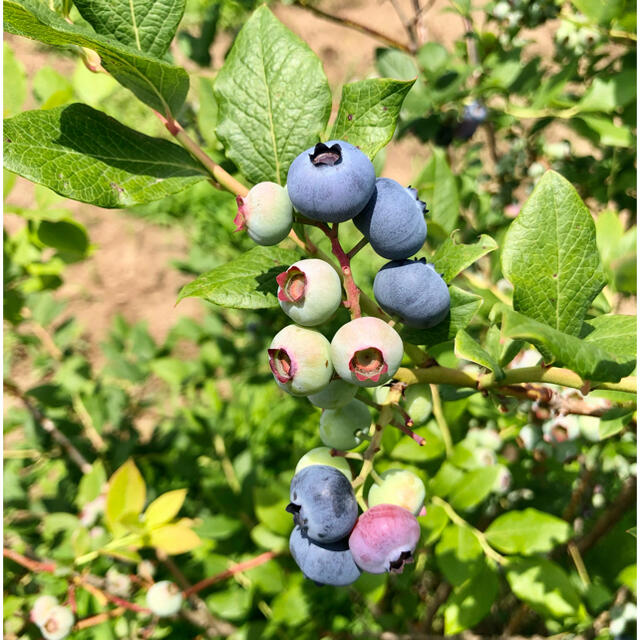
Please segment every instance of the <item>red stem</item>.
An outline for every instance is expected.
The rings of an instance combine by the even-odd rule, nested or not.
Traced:
[[[226,579],[238,573],[260,566],[278,555],[275,551],[268,551],[256,557],[241,563],[239,563],[224,571],[201,581],[192,586],[183,593],[186,598],[218,582]]]
[[[395,427],[396,427],[419,444],[420,446],[424,446],[426,443],[426,439],[419,435],[414,432],[410,427],[403,423],[394,421],[390,423]]]
[[[325,226],[324,230],[331,243],[333,253],[338,260],[343,274],[345,291],[347,296],[347,300],[345,305],[350,311],[352,319],[362,317],[359,301],[360,291],[353,278],[350,266],[350,258],[344,251],[339,241],[338,234],[338,223],[335,223],[330,230]]]
[[[20,565],[33,572],[41,572],[54,573],[56,566],[54,562],[41,562],[30,559],[9,548],[3,547],[3,556],[10,559]]]

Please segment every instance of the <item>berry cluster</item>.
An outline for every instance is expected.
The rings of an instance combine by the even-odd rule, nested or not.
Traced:
[[[268,349],[269,363],[278,386],[294,396],[307,396],[311,403],[323,409],[318,430],[324,446],[308,452],[299,462],[291,485],[289,510],[293,515],[295,526],[290,539],[291,554],[305,575],[320,584],[348,585],[364,571],[372,573],[399,572],[410,561],[421,531],[416,517],[423,507],[425,489],[421,480],[409,470],[391,469],[378,476],[368,495],[368,506],[360,516],[348,461],[332,453],[353,449],[370,437],[371,417],[367,405],[354,397],[359,387],[374,387],[382,392],[401,364],[404,349],[402,339],[393,327],[377,317],[362,317],[351,308],[353,319],[337,329],[331,341],[314,328],[330,319],[342,303],[342,283],[337,273],[327,262],[317,259],[301,259],[277,276],[279,306],[295,322],[275,335]],[[429,328],[443,321],[450,309],[449,289],[443,279],[425,259],[408,259],[421,249],[426,239],[425,204],[418,199],[416,191],[387,178],[377,178],[370,159],[356,147],[344,141],[331,140],[304,151],[291,163],[285,187],[265,182],[254,186],[246,197],[238,197],[239,212],[235,222],[259,244],[272,245],[283,239],[292,227],[295,213],[301,222],[322,227],[337,242],[336,224],[352,220],[377,254],[390,260],[374,277],[374,294],[379,307],[411,328]]]

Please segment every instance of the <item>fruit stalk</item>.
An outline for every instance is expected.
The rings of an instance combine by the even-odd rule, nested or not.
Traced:
[[[343,276],[343,281],[345,290],[347,297],[346,305],[350,312],[352,319],[362,317],[359,301],[360,291],[353,279],[350,263],[350,258],[344,251],[339,241],[338,234],[338,223],[335,223],[331,229],[325,231],[331,243],[333,253],[338,260]]]

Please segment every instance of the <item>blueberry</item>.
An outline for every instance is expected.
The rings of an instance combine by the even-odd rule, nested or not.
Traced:
[[[314,465],[324,465],[333,467],[343,473],[350,482],[352,478],[351,469],[346,459],[340,456],[332,456],[330,447],[316,447],[302,456],[298,462],[295,469],[296,474],[304,468]]]
[[[337,409],[324,410],[320,419],[319,431],[321,439],[326,446],[341,450],[347,450],[355,447],[363,440],[355,434],[360,431],[367,433],[371,423],[371,416],[368,408],[364,403],[353,398],[349,403]]]
[[[369,158],[355,146],[343,141],[332,140],[325,143],[319,143],[313,148],[309,148],[294,159],[288,171],[287,184],[288,193],[295,209],[308,218],[324,222],[342,222],[351,219],[361,211],[372,195],[375,183],[375,170]]]
[[[183,597],[182,593],[178,587],[173,582],[167,581],[160,581],[151,586],[146,595],[146,600],[148,608],[156,615],[160,617],[166,617],[171,616],[177,613],[182,605]]]
[[[480,124],[486,120],[488,113],[487,109],[480,101],[475,100],[464,108],[462,119],[458,124],[454,133],[455,137],[462,140],[467,140],[471,138]]]
[[[293,223],[293,212],[291,202],[285,188],[273,182],[263,182],[255,185],[244,198],[240,196],[236,198],[238,206],[238,213],[234,221],[236,225],[236,232],[246,228],[251,239],[259,245],[268,246],[277,244],[289,234]]]
[[[415,425],[420,425],[425,423],[431,414],[432,408],[432,399],[429,387],[425,384],[415,384],[408,386],[404,393],[403,405],[409,416],[413,421]]]
[[[276,278],[278,285],[278,300],[283,311],[296,323],[305,326],[313,326],[323,323],[333,315],[340,305],[342,298],[342,287],[340,279],[335,270],[324,260],[316,259],[304,259],[295,263]]]
[[[70,609],[56,604],[47,611],[45,619],[38,625],[45,640],[62,640],[68,636],[74,624],[74,616]]]
[[[326,584],[336,586],[344,586],[353,583],[361,574],[360,570],[355,563],[346,537],[333,543],[320,544],[311,540],[298,525],[291,532],[289,546],[293,558],[305,576],[319,584]]]
[[[403,356],[403,345],[402,340],[396,331],[382,320],[374,317],[362,317],[353,320],[341,327],[335,334],[331,343],[331,356],[336,371],[341,378],[355,385],[369,387],[381,385],[390,380],[399,367]]]
[[[406,326],[416,328],[428,328],[436,325],[447,317],[450,306],[450,295],[447,285],[431,264],[427,264],[424,258],[416,261],[408,260],[390,262],[383,266],[376,275],[374,281],[374,295],[381,308],[390,314],[398,316]]]
[[[410,188],[405,188],[394,180],[387,178],[377,178],[375,190],[365,207],[353,221],[356,226],[369,241],[375,252],[388,259],[401,259],[410,257],[421,249],[426,239],[427,227],[424,216],[425,204],[417,198],[417,190]]]
[[[42,595],[37,598],[34,603],[31,610],[30,617],[31,621],[41,627],[47,619],[49,611],[54,607],[58,605],[58,599],[50,595]]]
[[[330,352],[330,345],[326,338],[318,332],[293,325],[289,325],[283,329],[274,337],[268,350],[270,367],[278,385],[292,395],[301,396],[317,393],[329,384],[333,373]]]
[[[413,552],[420,536],[420,526],[414,515],[400,506],[388,504],[379,504],[369,509],[361,515],[349,538],[349,546],[357,565],[364,571],[376,574],[387,572],[401,573],[405,564],[413,562]]]
[[[382,504],[390,504],[402,507],[417,516],[423,507],[426,491],[424,483],[415,473],[405,469],[389,469],[380,475],[381,484],[374,483],[369,490],[368,499],[368,506],[372,507]]]
[[[346,382],[340,378],[336,378],[330,382],[328,386],[318,393],[308,396],[309,401],[315,406],[326,409],[336,409],[348,403],[354,396],[357,391],[357,387]]]
[[[343,473],[331,466],[321,465],[313,465],[300,470],[293,478],[290,489],[290,503],[286,509],[294,515],[294,521],[313,541],[323,543],[334,542],[347,536],[352,529],[357,519],[358,509],[352,486]]]

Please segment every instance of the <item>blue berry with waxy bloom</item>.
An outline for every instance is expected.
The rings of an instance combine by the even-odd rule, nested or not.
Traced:
[[[324,544],[342,539],[350,533],[357,519],[358,507],[351,484],[345,475],[332,466],[320,465],[312,465],[301,470],[294,476],[290,488],[290,503],[286,510],[293,514],[294,521],[311,540]]]
[[[270,367],[278,385],[287,392],[295,396],[303,396],[313,394],[318,392],[328,385],[333,374],[330,352],[330,345],[326,338],[319,332],[289,324],[274,337],[268,350]]]
[[[157,582],[150,587],[146,595],[146,600],[148,608],[156,615],[160,617],[168,617],[177,613],[182,605],[183,595],[180,589],[175,583],[166,580]]]
[[[382,267],[375,276],[373,289],[375,298],[382,309],[392,315],[398,316],[406,326],[414,328],[431,328],[446,318],[450,308],[450,296],[448,287],[441,275],[437,273],[433,265],[426,263],[425,259],[388,262]]]
[[[362,440],[358,432],[368,433],[371,422],[371,417],[368,407],[361,401],[354,399],[338,409],[323,410],[320,420],[319,429],[320,437],[325,445],[342,451],[351,449],[357,446]]]
[[[280,306],[285,313],[298,324],[304,326],[313,326],[323,323],[333,315],[340,305],[342,298],[342,287],[340,279],[335,270],[324,260],[316,259],[304,259],[293,264],[285,271],[277,276],[276,280],[279,286],[277,295]]]
[[[335,586],[345,586],[353,583],[362,573],[355,563],[346,537],[333,543],[319,543],[312,540],[304,533],[300,527],[296,525],[290,536],[289,547],[294,560],[305,576],[320,585],[325,584]]]
[[[302,456],[298,462],[295,469],[295,474],[307,467],[314,465],[324,465],[333,467],[343,473],[350,482],[352,478],[351,469],[347,460],[343,457],[336,455],[332,455],[330,447],[317,447],[312,449]]]
[[[238,213],[234,220],[236,224],[236,231],[246,229],[251,239],[259,245],[268,246],[277,244],[289,235],[293,222],[293,209],[286,188],[272,182],[261,182],[254,186],[245,197],[237,196]]]
[[[480,124],[486,120],[488,113],[487,109],[483,104],[476,100],[464,107],[462,119],[458,124],[454,132],[455,137],[462,140],[467,140],[471,138]]]
[[[353,221],[356,226],[369,241],[375,252],[381,256],[390,259],[401,259],[410,257],[421,249],[426,239],[427,227],[424,216],[425,212],[425,203],[419,200],[415,189],[404,187],[394,180],[387,178],[377,178],[374,193],[364,209]]]
[[[418,521],[412,513],[400,506],[388,504],[379,504],[369,509],[361,515],[349,538],[349,546],[356,564],[364,571],[376,574],[388,572],[401,573],[406,564],[413,562],[413,553],[420,536],[420,527]]]
[[[357,391],[357,387],[344,381],[340,378],[335,378],[321,391],[315,394],[308,396],[309,401],[315,406],[325,409],[336,409],[348,403],[355,395]]]
[[[390,380],[399,367],[403,356],[403,345],[402,340],[396,331],[381,319],[373,317],[362,317],[353,320],[342,326],[333,337],[331,344],[331,356],[336,372],[341,378],[358,386],[369,387],[381,385]]]
[[[308,218],[324,222],[343,222],[353,218],[362,210],[372,195],[375,184],[375,170],[369,158],[354,145],[338,140],[332,140],[308,149],[295,158],[288,171],[287,182],[288,193],[295,209]]]

